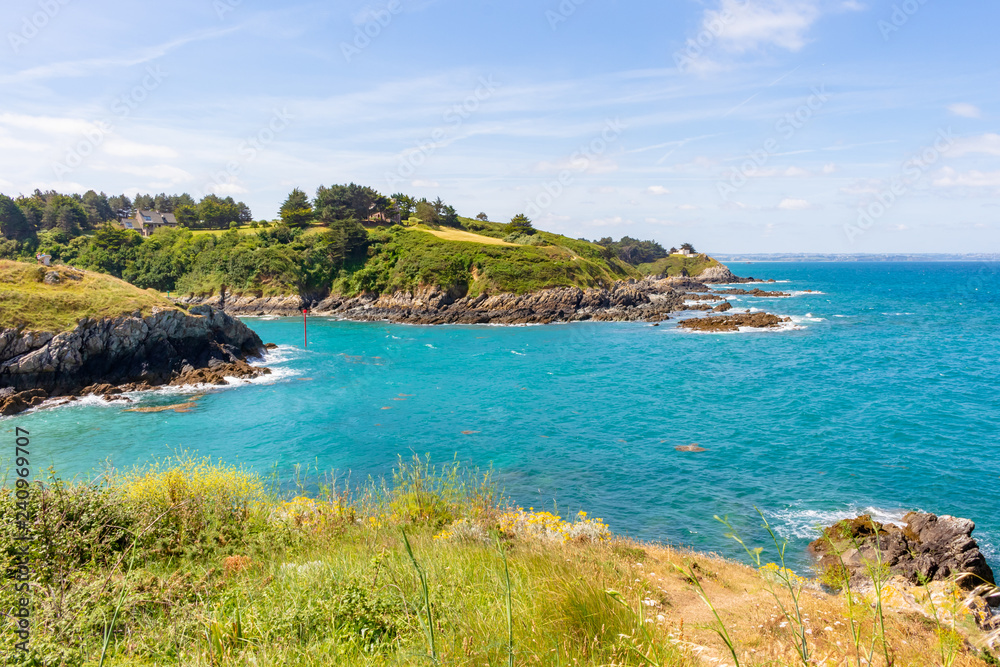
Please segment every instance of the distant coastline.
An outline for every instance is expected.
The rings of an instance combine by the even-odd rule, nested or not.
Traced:
[[[740,254],[713,253],[713,257],[719,261],[733,263],[748,262],[985,262],[1000,262],[1000,253],[948,254],[944,253],[934,254],[842,254],[796,253]]]

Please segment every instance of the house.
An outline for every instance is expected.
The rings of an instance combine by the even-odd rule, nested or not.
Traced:
[[[690,250],[686,248],[681,248],[681,249],[674,253],[673,254],[684,256],[686,257],[693,256],[695,253]]]
[[[50,266],[51,259],[51,255],[43,253],[38,253],[40,254],[36,254],[36,259],[39,264],[45,266]]]
[[[173,213],[162,213],[157,211],[143,210],[136,210],[135,218],[123,221],[125,228],[140,231],[141,235],[145,237],[151,236],[156,230],[164,226],[177,228],[178,224]]]

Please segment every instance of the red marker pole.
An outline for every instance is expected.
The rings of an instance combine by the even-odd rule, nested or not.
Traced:
[[[303,315],[304,331],[304,348],[307,349],[308,345],[307,320],[308,309],[304,308],[302,310]]]

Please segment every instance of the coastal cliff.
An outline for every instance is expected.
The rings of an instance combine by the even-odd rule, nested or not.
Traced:
[[[397,291],[390,293],[368,293],[355,296],[302,296],[260,297],[250,294],[223,296],[189,296],[176,300],[183,305],[208,305],[238,316],[294,316],[306,309],[313,315],[340,317],[356,321],[383,321],[414,324],[540,324],[581,321],[638,321],[659,322],[669,319],[672,313],[688,310],[704,310],[708,307],[687,305],[688,301],[718,299],[709,294],[707,283],[743,283],[754,279],[736,277],[723,265],[714,265],[694,278],[654,276],[641,280],[620,280],[607,287],[554,287],[520,294],[510,293],[467,295],[461,286],[444,287],[429,285],[410,291]]]
[[[4,263],[4,290],[21,287],[15,298],[31,299],[34,312],[4,311],[0,327],[0,414],[12,414],[44,402],[47,398],[85,393],[118,393],[114,385],[126,385],[125,390],[182,382],[184,377],[205,369],[230,376],[251,377],[267,371],[247,365],[246,358],[263,355],[264,347],[259,337],[239,320],[205,305],[184,311],[162,299],[163,306],[140,302],[144,297],[155,298],[144,292],[108,277],[61,267],[47,271],[43,280],[35,282],[35,266]],[[103,300],[97,316],[81,316],[72,329],[60,322],[41,320],[39,314],[51,307],[60,317],[70,312],[76,299]],[[111,315],[116,307],[106,299],[119,304],[118,309],[137,307],[134,311]],[[87,294],[88,290],[98,290],[98,294]]]

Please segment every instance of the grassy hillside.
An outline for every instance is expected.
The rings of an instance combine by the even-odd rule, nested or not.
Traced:
[[[85,316],[96,318],[117,316],[139,310],[148,315],[154,306],[173,308],[173,304],[152,290],[143,290],[111,276],[87,271],[80,271],[64,267],[43,267],[29,263],[0,260],[0,328],[25,325],[28,329],[54,332],[72,330],[79,319]],[[59,283],[48,284],[43,281],[48,273],[57,274]]]
[[[573,286],[584,288],[611,284],[616,280],[640,276],[635,269],[615,259],[605,259],[602,247],[595,244],[545,232],[536,233],[534,244],[502,243],[502,226],[478,223],[469,229],[405,227],[399,226],[369,230],[370,247],[364,262],[335,283],[334,290],[347,294],[367,291],[380,293],[414,289],[424,285],[435,285],[460,291],[475,296],[485,291],[522,293],[550,287]]]
[[[183,457],[147,469],[111,472],[98,483],[33,485],[29,498],[36,540],[29,543],[32,571],[30,656],[16,655],[12,622],[0,627],[0,656],[4,664],[90,666],[106,666],[369,665],[647,665],[689,667],[735,663],[760,667],[797,665],[989,666],[970,615],[957,613],[959,598],[940,597],[922,616],[886,588],[877,598],[850,591],[830,594],[808,579],[767,562],[778,558],[774,545],[751,567],[709,555],[615,538],[601,521],[581,514],[567,520],[544,511],[513,507],[499,496],[489,478],[451,466],[437,471],[421,461],[401,465],[390,482],[350,490],[332,486],[320,497],[278,497],[260,477],[238,468]],[[20,549],[12,487],[0,489],[0,547],[8,554]],[[0,589],[0,606],[18,610],[18,595],[11,584]],[[924,594],[917,590],[917,607],[928,607]]]
[[[641,264],[635,268],[644,276],[655,275],[663,275],[673,277],[681,276],[685,270],[689,276],[696,276],[702,271],[713,266],[719,265],[718,261],[704,254],[700,254],[689,257],[678,255],[671,255],[651,263]]]

